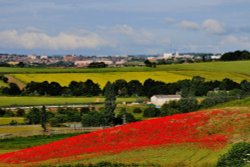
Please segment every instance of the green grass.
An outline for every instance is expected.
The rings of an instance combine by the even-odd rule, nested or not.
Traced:
[[[0,87],[7,87],[9,85],[5,83],[4,83],[1,79],[0,82]]]
[[[187,166],[193,166],[212,167],[216,165],[219,156],[224,153],[228,150],[229,146],[224,148],[225,149],[214,150],[203,148],[201,148],[191,144],[179,144],[181,145],[162,146],[164,147],[148,148],[129,151],[125,151],[121,153],[105,155],[95,155],[86,158],[86,155],[82,155],[84,160],[80,160],[82,156],[78,156],[79,160],[75,161],[66,158],[62,160],[55,160],[63,164],[67,164],[68,161],[71,164],[91,164],[89,163],[95,164],[104,161],[115,163],[119,163],[130,164],[134,163],[144,165],[149,164],[157,164],[163,166],[172,167]],[[53,163],[53,160],[48,163]]]
[[[82,104],[99,103],[104,102],[104,98],[102,97],[40,97],[20,96],[15,96],[17,97],[11,96],[0,96],[0,107],[7,106],[24,106],[43,105],[56,105],[75,104]],[[117,98],[117,103],[120,103],[125,101],[128,102],[132,102],[136,100],[136,98]]]
[[[73,133],[69,134],[65,134],[49,135],[44,135],[25,137],[18,137],[7,139],[0,139],[0,150],[4,150],[4,152],[15,150],[22,149],[38,145],[44,144],[55,141],[65,138],[74,136],[80,134],[78,133]],[[3,151],[2,152],[3,154]]]
[[[32,134],[32,132],[42,131],[42,129],[40,125],[24,125],[22,126],[0,126],[0,134],[15,134],[13,133],[17,134],[16,133],[20,134],[22,133],[26,133],[30,132],[31,136]]]
[[[0,117],[0,125],[7,125],[8,124],[13,120],[17,121],[18,124],[21,124],[25,122],[23,117]]]
[[[235,107],[233,106],[242,107],[250,107],[250,97],[247,98],[238,100],[236,100],[232,101],[217,105],[216,107],[215,105],[216,108],[221,107],[219,108],[230,107]]]
[[[6,74],[15,73],[95,73],[116,72],[135,72],[156,71],[170,71],[189,70],[204,71],[225,72],[229,72],[245,74],[250,75],[250,71],[249,69],[250,65],[250,61],[232,61],[230,62],[215,62],[201,63],[183,64],[161,65],[156,68],[140,67],[134,67],[112,68],[90,69],[81,68],[83,69],[71,68],[22,68],[4,67],[0,67],[0,73],[8,73]]]

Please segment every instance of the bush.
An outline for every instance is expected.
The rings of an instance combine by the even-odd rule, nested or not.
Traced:
[[[19,117],[23,117],[25,114],[25,110],[23,109],[17,109],[16,116]]]
[[[50,118],[49,121],[51,127],[60,127],[60,123],[58,119],[59,118],[54,117],[52,118]]]
[[[4,116],[6,112],[6,111],[0,108],[0,117]]]
[[[228,152],[219,158],[217,165],[217,167],[241,167],[245,166],[250,165],[250,143],[241,142],[234,145],[233,146]]]
[[[12,125],[17,125],[18,124],[16,120],[10,120],[12,121],[8,124],[10,125],[14,126]]]
[[[150,108],[146,108],[143,113],[143,117],[155,117],[160,116],[160,110],[154,107],[148,107]]]
[[[7,117],[14,117],[15,115],[16,114],[12,111],[9,110],[5,111],[5,112],[4,116]]]
[[[142,110],[139,108],[135,108],[133,111],[133,113],[138,113],[138,114],[142,113]]]

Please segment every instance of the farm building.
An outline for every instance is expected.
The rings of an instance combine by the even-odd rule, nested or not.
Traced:
[[[177,101],[181,99],[181,96],[179,95],[155,95],[150,98],[151,103],[157,106],[162,106],[164,103],[175,100]]]

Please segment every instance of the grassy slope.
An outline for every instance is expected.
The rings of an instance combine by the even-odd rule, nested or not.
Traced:
[[[100,97],[36,97],[20,96],[16,97],[12,96],[0,96],[0,106],[16,106],[43,105],[51,105],[55,104],[59,105],[70,104],[86,104],[98,102],[103,102],[104,100],[104,98]],[[117,98],[117,102],[120,103],[125,101],[127,102],[131,102],[135,101],[136,98]]]

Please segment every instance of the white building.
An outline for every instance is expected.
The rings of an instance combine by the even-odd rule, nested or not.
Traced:
[[[161,106],[165,103],[169,103],[168,102],[176,100],[177,101],[181,99],[181,96],[179,95],[155,95],[150,98],[151,103],[157,106]]]

